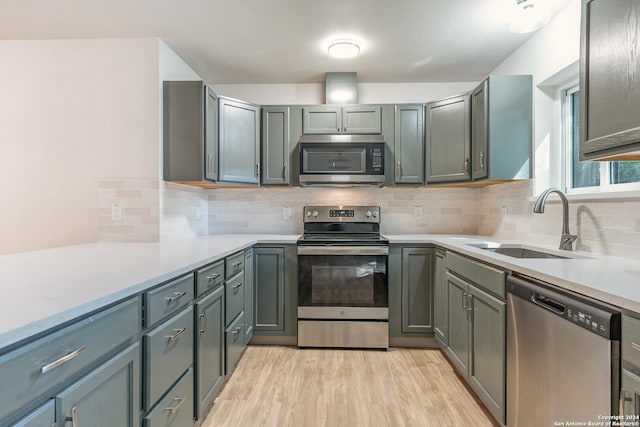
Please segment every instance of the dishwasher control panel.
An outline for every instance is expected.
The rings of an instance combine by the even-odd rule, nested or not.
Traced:
[[[620,340],[620,332],[621,314],[616,308],[580,295],[556,288],[549,284],[528,277],[508,276],[507,281],[507,292],[519,297],[570,321],[607,339]]]

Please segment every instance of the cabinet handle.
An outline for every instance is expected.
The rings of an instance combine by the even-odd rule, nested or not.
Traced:
[[[205,312],[202,312],[199,317],[200,319],[200,328],[199,332],[202,336],[206,336],[206,316]]]
[[[260,175],[260,163],[257,163],[256,166],[256,176],[259,177]]]
[[[242,262],[235,262],[237,263],[233,263],[232,266],[235,270],[236,269],[242,265]]]
[[[469,159],[467,159],[469,158],[465,159],[464,165],[465,171],[468,175],[469,171]]]
[[[71,411],[71,415],[72,427],[77,427],[78,425],[78,411],[76,406],[74,406]]]
[[[166,407],[165,410],[172,414],[178,411],[183,404],[186,400],[186,397],[176,397],[172,400],[175,402],[176,401],[178,402],[172,407]]]
[[[397,160],[396,165],[396,178],[399,182],[400,179],[401,173],[401,161],[399,160]]]
[[[211,172],[212,154],[208,154],[207,157],[207,172]]]
[[[634,350],[640,351],[640,345],[634,342],[633,343],[632,341],[631,346]]]
[[[480,151],[480,169],[483,170],[484,170],[484,152],[482,151]]]
[[[186,331],[186,328],[182,328],[180,329],[174,329],[174,331],[177,332],[173,335],[167,336],[164,337],[166,338],[171,342],[175,341],[178,337]]]
[[[463,309],[467,310],[467,308],[468,308],[466,303],[467,299],[467,293],[465,292],[463,292],[462,297],[462,301]]]
[[[220,277],[221,274],[217,273],[214,274],[210,276],[206,276],[206,279],[208,279],[210,285],[211,283],[211,282]]]
[[[41,367],[40,371],[41,375],[50,371],[67,363],[77,357],[86,350],[86,346],[81,346],[81,347],[56,360],[55,361]]]
[[[234,295],[238,289],[242,286],[242,282],[240,282],[233,285]]]
[[[466,310],[469,311],[473,311],[473,297],[471,294],[467,294],[467,301],[468,301],[466,306]]]
[[[232,332],[232,334],[236,336],[237,337],[240,333],[242,328],[241,326],[237,326]]]
[[[286,181],[287,178],[288,172],[288,163],[285,162],[284,164],[283,173],[283,177]]]
[[[187,294],[186,290],[181,292],[174,292],[174,296],[172,297],[166,297],[165,299],[167,300],[167,304],[170,304],[177,301],[181,298]]]

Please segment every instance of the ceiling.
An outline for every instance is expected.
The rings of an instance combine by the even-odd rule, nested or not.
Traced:
[[[0,39],[38,39],[128,37],[160,37],[175,51],[208,83],[320,83],[328,71],[356,71],[360,82],[372,83],[411,82],[457,82],[481,80],[532,35],[508,32],[508,9],[516,0],[2,0],[0,8]],[[326,53],[326,46],[331,39],[350,36],[361,44],[361,55],[352,59],[332,59]],[[537,0],[548,5],[554,15],[571,0]]]

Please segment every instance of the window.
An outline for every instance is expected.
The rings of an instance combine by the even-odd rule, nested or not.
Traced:
[[[580,115],[579,86],[576,84],[563,91],[564,117],[564,135],[566,150],[566,190],[571,193],[609,191],[632,189],[640,189],[640,165],[640,161],[607,162],[579,161],[579,132],[580,126],[579,119]]]

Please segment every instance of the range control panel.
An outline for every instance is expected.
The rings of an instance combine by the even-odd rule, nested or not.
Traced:
[[[303,219],[305,223],[314,222],[349,222],[380,223],[380,206],[305,206],[303,213]]]

